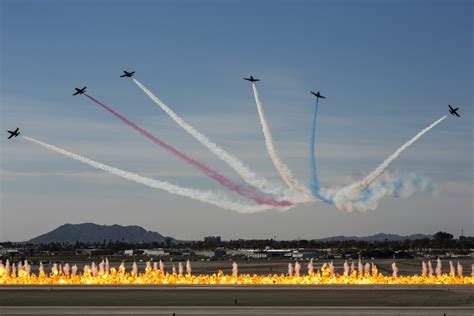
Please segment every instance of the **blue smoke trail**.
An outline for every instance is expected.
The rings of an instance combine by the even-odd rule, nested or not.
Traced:
[[[329,204],[334,204],[331,198],[324,195],[320,192],[320,188],[318,179],[317,174],[317,170],[315,154],[315,141],[316,127],[317,115],[319,103],[319,98],[316,98],[316,102],[314,112],[312,125],[310,139],[310,156],[311,180],[310,187],[312,192],[314,196],[320,199]]]
[[[311,130],[310,141],[310,158],[311,180],[310,187],[313,195],[328,204],[336,205],[339,209],[342,207],[350,212],[355,210],[360,211],[364,211],[376,208],[380,199],[386,196],[391,196],[397,198],[406,198],[417,192],[426,192],[435,193],[436,189],[430,179],[421,176],[413,172],[407,176],[403,177],[399,175],[387,172],[355,196],[348,196],[344,193],[346,188],[351,186],[328,189],[326,194],[322,194],[317,175],[317,167],[315,153],[316,131],[317,113],[319,105],[319,99],[317,99],[315,106]],[[340,194],[344,197],[344,201],[341,200]]]
[[[364,211],[376,208],[380,199],[386,196],[391,196],[395,198],[407,198],[417,192],[425,192],[435,194],[437,193],[437,189],[431,180],[416,173],[411,173],[402,177],[396,173],[386,172],[383,176],[366,189],[358,196],[353,198],[350,203],[352,204],[353,210]]]

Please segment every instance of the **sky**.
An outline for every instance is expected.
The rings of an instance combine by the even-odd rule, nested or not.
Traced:
[[[21,133],[122,169],[189,187],[204,189],[219,189],[216,184],[136,133],[83,97],[72,97],[74,87],[87,86],[89,93],[172,145],[218,169],[233,179],[240,180],[235,173],[182,130],[129,80],[118,77],[123,69],[136,70],[136,77],[192,125],[266,177],[283,184],[267,155],[251,87],[242,77],[252,75],[262,79],[258,87],[278,150],[297,178],[309,185],[308,142],[314,99],[308,92],[318,90],[327,97],[318,109],[317,152],[320,183],[323,187],[348,183],[354,175],[368,173],[409,138],[447,112],[447,104],[459,105],[462,118],[449,117],[393,164],[392,169],[401,174],[415,172],[431,179],[438,187],[437,194],[419,193],[407,199],[385,197],[376,210],[360,213],[347,213],[324,203],[299,206],[285,212],[273,210],[257,214],[240,214],[146,187],[93,169],[17,138],[11,141],[0,139],[0,241],[27,240],[65,223],[84,223],[135,225],[180,239],[199,239],[209,235],[220,235],[224,239],[247,238],[308,239],[339,235],[363,236],[381,232],[402,234],[447,232],[474,235],[473,100],[473,1],[342,1],[224,1],[0,0],[1,20],[1,131],[21,127]]]

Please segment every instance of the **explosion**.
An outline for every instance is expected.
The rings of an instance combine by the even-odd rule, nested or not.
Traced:
[[[342,274],[335,273],[333,263],[324,263],[319,270],[314,268],[312,259],[307,265],[307,274],[301,274],[301,264],[297,262],[295,264],[289,263],[287,274],[270,274],[266,275],[248,274],[239,274],[237,262],[232,264],[232,275],[227,275],[220,271],[211,275],[192,275],[191,265],[188,260],[185,270],[180,262],[177,270],[174,264],[171,273],[165,271],[165,266],[163,262],[147,262],[144,272],[140,273],[136,263],[133,263],[131,270],[127,272],[123,262],[118,268],[110,267],[107,259],[99,264],[84,265],[82,273],[78,271],[77,265],[70,266],[67,262],[64,266],[56,264],[52,266],[50,273],[46,273],[41,263],[37,274],[31,272],[31,265],[27,262],[10,265],[8,261],[4,264],[0,263],[0,285],[146,285],[286,285],[443,285],[474,285],[474,263],[472,267],[471,277],[463,275],[463,268],[459,261],[455,269],[453,262],[449,262],[450,269],[449,273],[443,273],[441,269],[441,260],[438,259],[436,269],[432,269],[431,262],[422,262],[422,271],[420,275],[398,276],[398,269],[396,263],[392,263],[392,275],[387,276],[379,272],[376,265],[372,263],[362,264],[360,259],[357,268],[353,262],[350,266],[346,261],[344,265],[344,270]]]

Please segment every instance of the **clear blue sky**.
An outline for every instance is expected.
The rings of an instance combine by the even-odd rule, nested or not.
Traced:
[[[180,149],[216,166],[230,176],[237,177],[177,127],[130,82],[118,77],[122,69],[137,70],[137,77],[181,115],[217,142],[269,177],[279,179],[266,154],[251,91],[241,77],[252,74],[261,78],[260,90],[279,150],[298,178],[308,182],[307,140],[313,101],[309,90],[319,90],[328,97],[320,109],[318,135],[320,181],[323,186],[336,184],[358,172],[368,172],[406,140],[446,112],[447,104],[461,106],[462,120],[447,119],[393,166],[402,173],[414,171],[431,178],[442,188],[436,197],[420,194],[406,200],[388,199],[368,214],[346,214],[331,206],[317,205],[299,207],[287,213],[271,212],[244,216],[159,192],[106,175],[18,140],[14,143],[1,141],[1,240],[30,238],[66,222],[95,222],[105,224],[135,224],[179,238],[198,238],[210,234],[220,234],[225,238],[248,237],[312,238],[338,234],[364,235],[378,232],[409,233],[433,233],[442,229],[458,235],[461,228],[473,235],[473,117],[472,106],[473,42],[473,1],[51,1],[1,0],[1,130],[19,126],[23,133],[121,168],[188,186],[213,188],[214,184],[139,136],[83,98],[71,96],[73,87],[87,85],[89,92]]]

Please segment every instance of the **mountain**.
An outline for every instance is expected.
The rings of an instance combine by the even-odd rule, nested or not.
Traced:
[[[168,238],[156,232],[148,231],[139,226],[104,225],[99,225],[92,223],[84,223],[82,224],[65,224],[49,232],[29,240],[32,243],[41,243],[62,242],[75,243],[76,241],[83,242],[103,242],[104,240],[121,241],[122,239],[126,242],[132,243],[147,242],[164,242]]]
[[[391,241],[411,240],[422,239],[426,238],[430,239],[433,237],[430,235],[418,234],[414,234],[406,236],[403,236],[395,234],[389,234],[379,233],[374,235],[362,237],[352,236],[337,236],[320,239],[318,240],[325,241],[345,241],[349,240],[364,241],[373,241],[371,242],[379,241],[381,242],[386,240]]]

